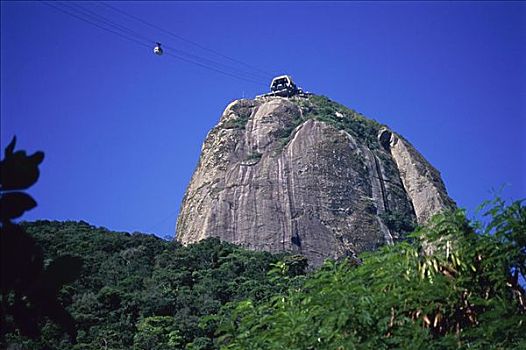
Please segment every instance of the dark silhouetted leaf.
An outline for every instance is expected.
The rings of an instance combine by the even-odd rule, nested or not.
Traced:
[[[40,336],[40,330],[38,326],[38,317],[33,310],[28,307],[27,303],[19,298],[16,298],[12,310],[12,315],[15,322],[17,326],[20,330],[22,334],[28,337],[33,338]]]
[[[22,216],[24,212],[30,210],[36,206],[37,204],[33,198],[29,195],[25,193],[21,192],[5,193],[0,198],[0,220],[3,222]]]
[[[58,301],[56,297],[52,297],[48,298],[41,298],[41,306],[43,313],[53,321],[62,327],[66,332],[70,336],[72,343],[75,343],[77,334],[76,327],[76,323],[74,319]]]
[[[14,136],[12,140],[6,148],[5,151],[5,156],[3,157],[7,158],[13,154],[15,146],[16,146],[16,136]]]
[[[10,144],[5,148],[5,158],[0,163],[0,187],[1,191],[19,190],[28,188],[38,180],[39,174],[38,166],[44,159],[44,152],[36,152],[30,156],[26,155],[26,151],[20,151],[14,152],[14,148],[16,143],[16,138],[14,137]]]
[[[76,340],[76,323],[61,303],[58,293],[64,284],[74,281],[80,274],[82,260],[76,257],[64,256],[57,258],[44,270],[43,256],[42,251],[34,238],[25,232],[20,225],[14,224],[10,220],[21,216],[38,204],[29,194],[14,191],[28,188],[36,182],[39,176],[39,166],[45,155],[40,151],[28,157],[24,151],[15,152],[16,136],[5,149],[5,157],[0,163],[0,256],[1,290],[0,301],[0,348],[13,348],[5,343],[6,334],[14,332],[22,336],[36,339],[46,332],[43,322],[46,317],[58,324],[70,335],[72,345]],[[21,348],[29,348],[50,349],[55,347],[36,343],[21,344]],[[15,339],[12,345],[19,345]]]
[[[43,260],[42,251],[33,238],[23,230],[20,226],[9,223],[3,225],[0,231],[0,275],[2,291],[4,293],[11,289],[18,291],[22,291],[35,281],[41,273],[43,268]]]

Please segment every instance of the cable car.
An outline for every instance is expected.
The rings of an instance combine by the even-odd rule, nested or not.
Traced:
[[[287,75],[282,75],[274,78],[270,85],[270,92],[262,95],[257,95],[256,98],[271,97],[271,96],[290,97],[297,95],[304,97],[312,94],[305,91],[294,83],[291,76]]]
[[[277,96],[292,96],[301,92],[300,90],[292,80],[291,76],[286,75],[282,75],[274,78],[271,83],[270,88],[272,93]]]
[[[155,47],[154,47],[153,51],[156,55],[160,55],[159,56],[163,54],[163,49],[161,48],[161,44],[158,42],[157,42]]]

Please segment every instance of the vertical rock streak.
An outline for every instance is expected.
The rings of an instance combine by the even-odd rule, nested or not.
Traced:
[[[308,112],[320,106],[307,99],[274,97],[260,100],[237,100],[226,108],[218,124],[207,135],[198,164],[183,200],[177,224],[177,239],[185,244],[213,236],[256,250],[279,251],[296,251],[307,256],[313,265],[320,265],[325,258],[334,258],[376,248],[380,244],[391,243],[402,235],[398,227],[392,225],[394,216],[421,223],[440,210],[454,205],[447,195],[439,174],[414,148],[387,129],[368,128],[367,133],[353,133],[353,129],[343,129],[325,120],[315,120]],[[347,125],[362,125],[368,122],[348,116]],[[343,119],[343,114],[338,112],[337,117]]]

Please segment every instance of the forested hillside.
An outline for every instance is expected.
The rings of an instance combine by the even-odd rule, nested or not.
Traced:
[[[38,340],[30,340],[9,334],[7,338],[11,344],[18,343],[21,349],[111,349],[213,349],[212,338],[216,329],[216,321],[212,320],[203,323],[203,317],[217,314],[225,303],[247,299],[262,300],[272,294],[279,292],[279,284],[271,282],[267,276],[272,264],[282,259],[295,268],[293,273],[302,273],[306,261],[284,256],[274,256],[268,253],[248,251],[215,239],[209,239],[188,247],[152,236],[140,234],[117,233],[82,222],[61,222],[40,221],[21,225],[25,230],[36,238],[37,243],[43,248],[45,263],[64,254],[82,257],[83,263],[81,277],[74,283],[63,288],[59,298],[77,322],[77,344],[73,346],[59,328],[50,322],[42,324],[42,337]]]
[[[41,221],[21,224],[43,249],[46,264],[62,255],[80,256],[83,262],[81,278],[61,289],[59,299],[76,321],[77,343],[73,345],[60,327],[48,320],[41,324],[41,336],[35,339],[23,338],[14,330],[6,334],[10,349],[295,349],[526,349],[526,317],[525,291],[521,286],[526,270],[526,209],[520,201],[507,206],[502,200],[495,200],[487,211],[489,217],[486,225],[468,221],[462,211],[435,216],[429,225],[419,228],[404,241],[356,257],[349,257],[339,261],[328,261],[318,270],[305,274],[306,262],[301,256],[272,255],[268,253],[248,251],[216,239],[209,239],[186,247],[151,236],[113,232],[84,223]]]

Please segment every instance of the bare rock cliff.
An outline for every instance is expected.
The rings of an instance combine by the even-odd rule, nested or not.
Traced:
[[[199,163],[185,194],[178,219],[176,237],[183,244],[192,243],[212,236],[256,250],[276,251],[292,251],[307,256],[312,265],[320,265],[325,258],[334,258],[373,249],[383,244],[390,244],[418,223],[422,223],[435,213],[455,205],[448,196],[439,173],[404,139],[387,128],[321,96],[295,97],[272,97],[236,101],[227,106],[217,126],[210,131],[203,145]]]

